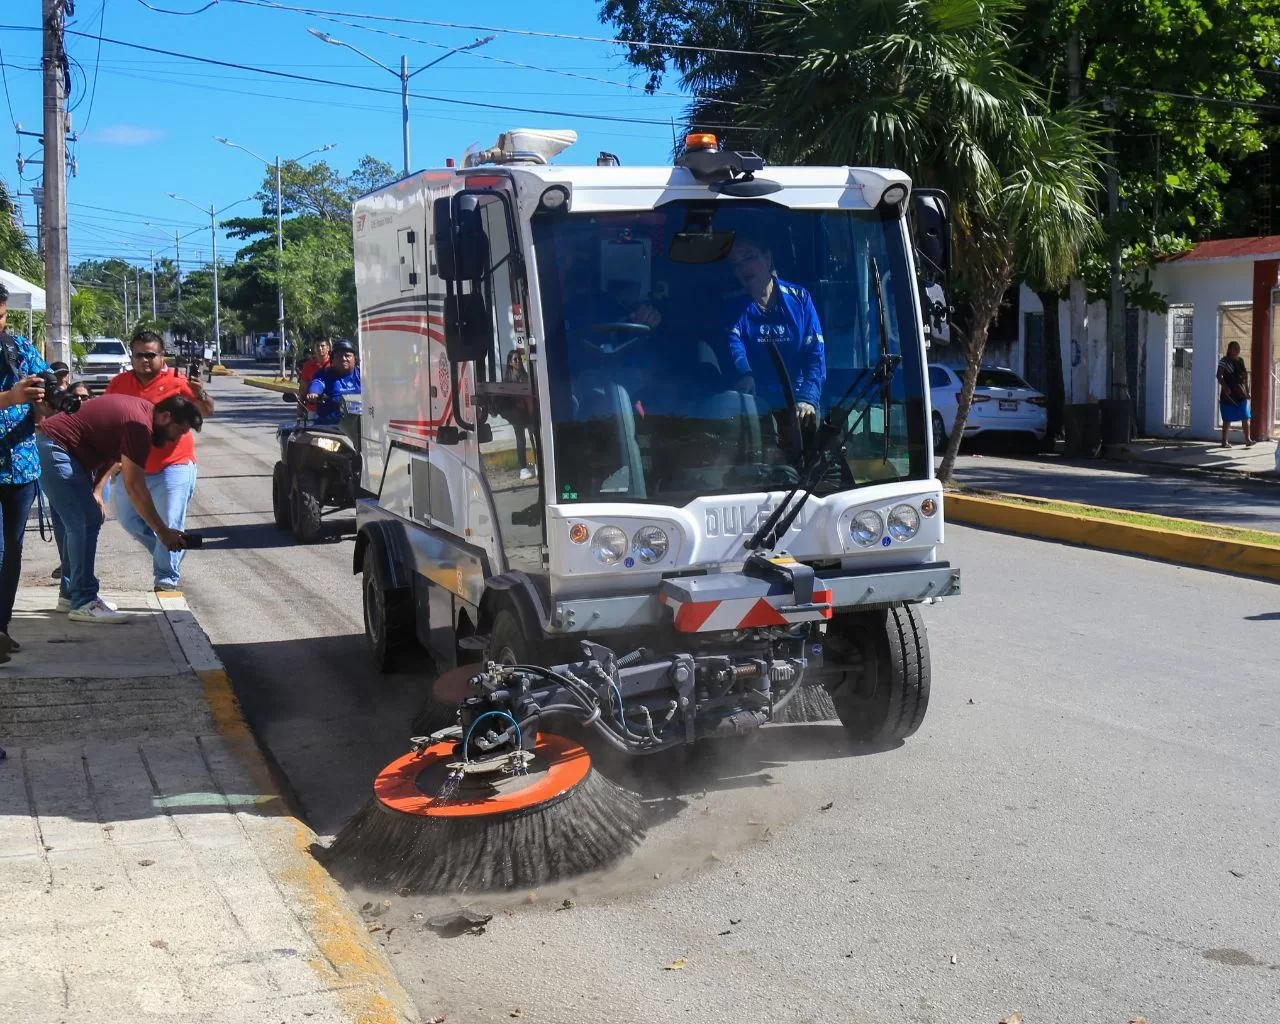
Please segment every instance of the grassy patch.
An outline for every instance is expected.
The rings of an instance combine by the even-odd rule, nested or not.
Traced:
[[[994,492],[965,487],[949,488],[971,496],[997,500],[1005,503],[1099,520],[1225,540],[1264,545],[1280,549],[1280,533],[1225,526],[1146,513]]]

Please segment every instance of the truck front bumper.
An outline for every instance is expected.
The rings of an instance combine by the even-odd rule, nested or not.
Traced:
[[[815,576],[831,594],[831,605],[836,612],[867,609],[905,602],[917,602],[960,594],[960,571],[944,561],[901,569],[854,573],[843,570],[818,571]],[[547,632],[561,635],[585,633],[600,630],[640,628],[658,625],[672,613],[661,602],[657,593],[599,598],[575,598],[556,600]]]

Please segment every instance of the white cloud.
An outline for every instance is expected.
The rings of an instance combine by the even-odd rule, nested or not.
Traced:
[[[118,123],[88,133],[83,137],[85,141],[120,146],[138,146],[150,144],[163,138],[165,133],[157,129],[125,123]]]

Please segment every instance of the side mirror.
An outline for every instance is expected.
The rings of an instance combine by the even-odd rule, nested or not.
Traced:
[[[476,290],[468,293],[454,293],[446,297],[444,308],[444,330],[447,356],[452,363],[480,362],[486,359],[493,339],[493,319],[491,307],[483,292]]]
[[[944,192],[934,189],[917,189],[912,196],[915,245],[921,257],[928,265],[929,276],[945,277],[952,271],[952,229],[950,200]]]
[[[285,404],[295,404],[300,400],[301,396],[295,392],[290,391],[288,392],[283,392],[281,396],[282,399]]]
[[[476,196],[463,194],[447,199],[436,200],[434,204],[434,220],[437,273],[441,279],[457,282],[482,280],[490,271],[488,238],[485,233]]]

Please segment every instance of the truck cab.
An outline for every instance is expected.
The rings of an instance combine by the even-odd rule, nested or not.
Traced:
[[[802,681],[828,689],[847,728],[863,739],[899,739],[918,728],[928,697],[928,649],[918,605],[959,592],[959,572],[943,558],[943,491],[934,476],[925,339],[950,262],[946,198],[887,168],[768,167],[754,154],[724,152],[710,136],[690,136],[683,156],[671,167],[569,166],[551,162],[576,139],[572,132],[516,131],[457,167],[421,172],[359,199],[353,211],[363,393],[362,484],[355,570],[364,574],[366,630],[379,668],[408,645],[423,644],[440,669],[474,658],[480,645],[497,661],[550,663],[588,640],[640,651],[666,670],[680,657],[787,661],[761,720]]]

